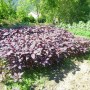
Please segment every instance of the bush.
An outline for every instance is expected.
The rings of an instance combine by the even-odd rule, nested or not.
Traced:
[[[77,23],[73,22],[72,25],[70,24],[61,23],[57,26],[64,29],[77,29],[90,30],[90,21],[89,21],[85,23],[83,21],[79,21],[79,23]]]
[[[28,22],[35,23],[35,20],[33,16],[32,15],[28,17],[25,17],[21,20],[24,22]]]
[[[23,73],[24,68],[32,68],[40,66],[48,66],[53,64],[58,63],[69,56],[78,55],[82,54],[88,51],[89,50],[90,42],[90,41],[85,39],[75,38],[72,34],[65,30],[48,26],[43,26],[39,27],[28,27],[19,29],[11,30],[13,29],[7,30],[6,29],[0,30],[0,57],[2,58],[6,58],[6,59],[8,63],[8,69],[11,70],[12,76],[15,80],[19,80],[19,79]]]
[[[28,17],[24,17],[22,20],[22,22],[30,22],[30,18]]]
[[[46,22],[46,18],[42,16],[37,19],[39,23],[45,23]]]

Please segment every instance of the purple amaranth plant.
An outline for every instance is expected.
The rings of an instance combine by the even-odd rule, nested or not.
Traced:
[[[8,63],[8,69],[11,70],[12,75],[15,79],[21,78],[22,73],[23,69],[23,68],[27,68],[41,65],[44,66],[53,64],[54,62],[58,62],[65,58],[69,56],[75,55],[87,52],[90,46],[90,41],[86,39],[76,38],[69,32],[66,30],[61,29],[49,26],[40,26],[42,27],[36,26],[38,27],[29,27],[18,29],[12,29],[8,30],[4,29],[0,30],[0,57],[2,58],[6,58],[6,59]]]

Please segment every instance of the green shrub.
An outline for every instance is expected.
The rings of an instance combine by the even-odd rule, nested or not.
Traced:
[[[45,23],[46,22],[46,18],[42,16],[37,19],[39,23]]]
[[[22,20],[22,22],[28,22],[35,23],[35,18],[31,15],[28,17],[24,17]]]
[[[29,22],[29,20],[30,22],[29,17],[24,17],[22,20],[22,22]]]
[[[66,29],[78,29],[81,30],[79,29],[84,30],[90,30],[90,21],[89,21],[85,23],[83,21],[79,21],[78,23],[73,22],[71,26],[71,24],[60,23],[58,26],[58,27]]]

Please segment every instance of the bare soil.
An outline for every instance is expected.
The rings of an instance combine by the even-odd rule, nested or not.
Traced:
[[[69,72],[66,74],[65,73],[63,80],[59,80],[58,84],[57,82],[56,84],[55,80],[48,81],[46,80],[42,89],[41,86],[39,86],[34,90],[90,90],[90,61],[85,60],[82,62],[76,61],[75,64],[77,67],[70,67],[73,68],[70,72],[66,71],[68,70],[67,68],[65,72]],[[61,73],[62,75],[62,72],[57,75],[61,75],[62,77]]]

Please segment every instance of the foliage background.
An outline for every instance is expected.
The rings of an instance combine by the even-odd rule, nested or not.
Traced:
[[[42,19],[44,19],[46,23],[57,23],[55,22],[59,23],[63,22],[64,23],[68,23],[73,24],[71,23],[76,22],[78,23],[79,21],[88,22],[86,21],[90,20],[90,1],[88,0],[0,0],[0,25],[5,24],[11,23],[14,22],[16,23],[21,21],[22,23],[22,19],[29,16],[27,15],[31,12],[36,12],[37,14],[37,18],[42,17],[44,18]],[[36,21],[38,21],[37,19]]]

